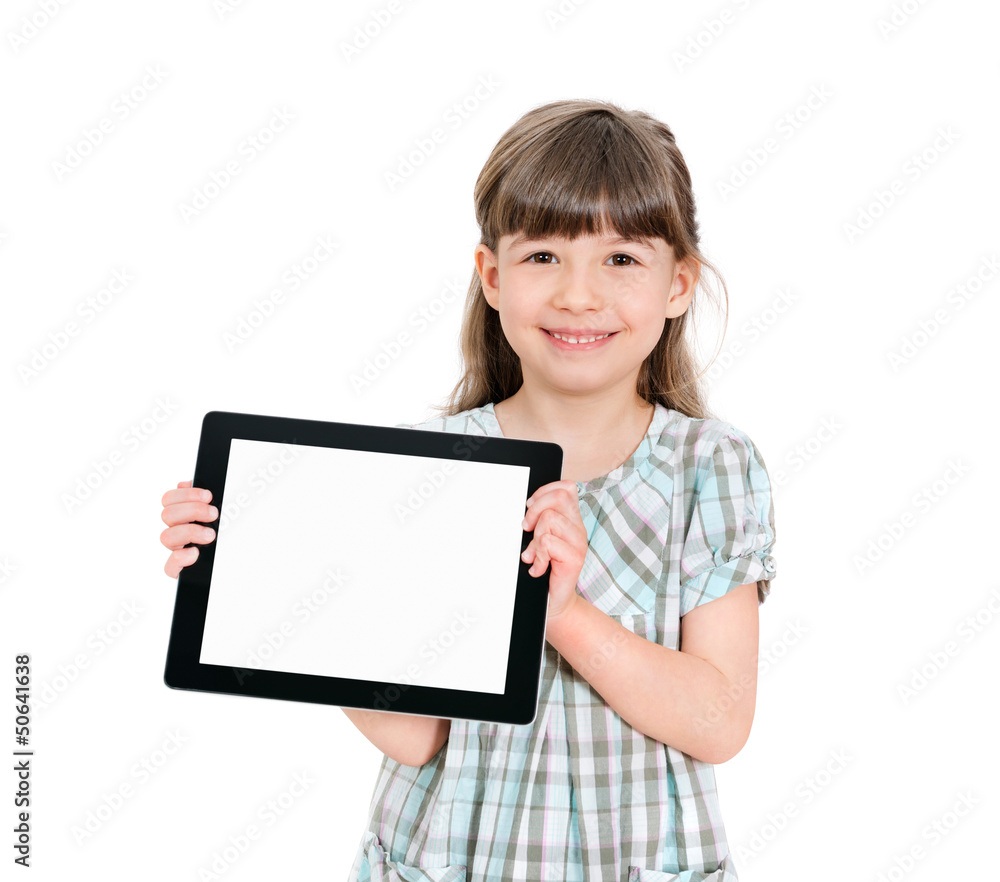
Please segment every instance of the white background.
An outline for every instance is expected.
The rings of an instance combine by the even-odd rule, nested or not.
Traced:
[[[4,120],[0,190],[5,497],[0,535],[0,679],[12,693],[14,652],[31,652],[35,695],[56,698],[33,712],[33,879],[195,879],[251,823],[263,831],[221,879],[345,879],[361,838],[380,755],[337,708],[170,691],[161,681],[176,584],[163,574],[161,494],[192,475],[201,417],[211,408],[386,425],[428,419],[458,378],[457,330],[478,236],[472,209],[473,182],[497,139],[525,110],[555,98],[598,97],[649,111],[672,126],[694,178],[704,249],[724,273],[731,301],[727,334],[701,310],[704,351],[722,347],[710,403],[759,445],[775,485],[778,576],[761,613],[761,672],[755,729],[740,755],[717,769],[724,820],[742,880],[929,879],[992,867],[1000,776],[995,753],[1000,582],[995,571],[997,276],[983,261],[998,258],[997,6],[988,3],[792,2],[609,3],[522,3],[401,2],[383,30],[348,61],[342,47],[387,4],[247,2],[222,15],[210,0],[173,4],[71,3],[49,17],[37,2],[16,1],[0,14],[0,117]],[[19,371],[118,274],[131,281],[28,380]],[[230,350],[223,340],[277,287],[287,296],[242,344]],[[201,213],[185,220],[180,209],[233,160],[240,170]],[[125,784],[133,794],[82,844],[72,832]],[[394,187],[385,177],[438,126],[447,137]],[[297,291],[281,281],[325,237],[338,243]],[[239,146],[280,111],[294,117],[251,162]],[[296,773],[312,782],[269,827],[258,813],[290,788]],[[131,770],[175,741],[174,753],[144,781]],[[143,85],[156,85],[125,119],[117,97]],[[93,494],[69,510],[64,499],[93,471]],[[55,167],[78,143],[88,155],[65,175]],[[371,359],[390,351],[367,385],[352,383]],[[13,750],[13,701],[9,694],[1,744]],[[987,280],[969,300],[956,291],[980,270]],[[105,117],[114,125],[94,149],[84,139]],[[926,668],[927,685],[901,696],[915,669]],[[0,804],[4,831],[15,823],[11,796]],[[454,128],[449,107],[478,105]],[[962,818],[948,813],[964,796],[974,805]],[[750,175],[737,187],[732,168],[746,161]],[[881,542],[881,559],[859,565]]]

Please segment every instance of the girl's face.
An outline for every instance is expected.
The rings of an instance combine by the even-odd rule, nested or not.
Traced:
[[[565,392],[611,391],[620,387],[634,391],[639,368],[659,340],[666,319],[682,315],[689,305],[697,282],[697,262],[675,261],[672,247],[664,239],[653,239],[649,244],[625,240],[612,233],[606,236],[580,236],[573,240],[555,237],[533,240],[511,235],[500,238],[497,255],[481,243],[475,248],[475,262],[488,303],[499,312],[503,333],[520,359],[525,383],[542,383]],[[585,338],[611,334],[592,343],[559,341],[554,335]]]

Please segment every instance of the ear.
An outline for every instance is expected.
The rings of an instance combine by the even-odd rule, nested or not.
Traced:
[[[697,286],[701,270],[701,263],[692,257],[688,257],[683,260],[676,262],[673,280],[667,304],[666,318],[674,318],[680,316],[686,311],[690,304]]]
[[[493,252],[484,244],[479,243],[474,250],[474,258],[475,266],[481,282],[485,298],[492,308],[499,311],[499,272],[497,259]]]

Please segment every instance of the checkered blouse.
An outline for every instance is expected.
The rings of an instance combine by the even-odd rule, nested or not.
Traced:
[[[348,880],[396,880],[438,882],[533,880],[568,882],[736,882],[737,874],[723,828],[713,766],[634,730],[546,641],[536,719],[526,726],[453,720],[448,741],[428,763],[414,768],[384,757],[374,790],[368,823]],[[771,550],[775,536],[770,482],[760,453],[744,433],[722,420],[691,418],[658,403],[644,439],[626,461],[608,474],[577,485],[581,514],[590,541],[577,588],[588,601],[635,633],[677,650],[681,616],[743,584],[758,581],[766,594],[777,570]],[[402,427],[503,437],[492,404]]]

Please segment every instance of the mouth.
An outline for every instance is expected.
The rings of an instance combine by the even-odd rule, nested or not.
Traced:
[[[599,343],[611,338],[619,332],[601,331],[594,332],[582,331],[576,333],[551,331],[543,328],[542,330],[551,338],[567,346],[578,346],[583,347]]]

